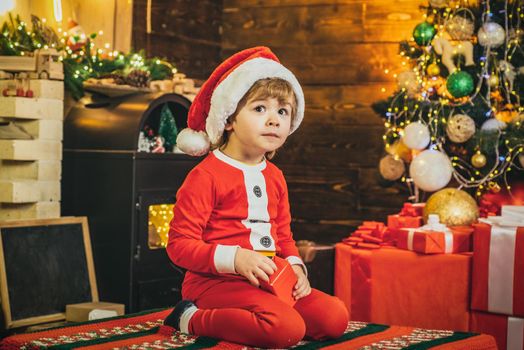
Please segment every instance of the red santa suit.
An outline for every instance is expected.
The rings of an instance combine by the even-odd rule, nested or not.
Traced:
[[[252,285],[242,276],[236,274],[234,263],[237,247],[278,255],[293,264],[303,265],[290,230],[290,215],[287,186],[282,172],[270,162],[264,161],[256,165],[247,165],[231,158],[216,149],[190,172],[178,193],[170,228],[167,252],[170,258],[175,264],[188,270],[183,283],[182,296],[194,302],[199,309],[191,317],[186,331],[193,334],[209,336],[259,346],[292,345],[306,335],[316,339],[338,337],[345,329],[348,319],[347,311],[340,300],[313,289],[311,294],[298,300],[293,308],[275,296]]]

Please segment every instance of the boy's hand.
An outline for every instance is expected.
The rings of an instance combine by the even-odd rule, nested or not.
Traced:
[[[238,248],[235,257],[234,263],[236,272],[247,278],[250,283],[255,286],[259,286],[259,278],[265,281],[269,281],[269,276],[274,273],[277,269],[276,265],[272,260],[265,256],[252,250],[242,248]]]
[[[303,268],[299,265],[292,265],[292,267],[296,275],[298,280],[294,288],[293,295],[296,301],[310,294],[311,292],[311,287],[309,282],[304,272]]]

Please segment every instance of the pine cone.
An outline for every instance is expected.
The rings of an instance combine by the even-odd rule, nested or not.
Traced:
[[[126,79],[126,83],[129,85],[136,87],[147,87],[149,83],[150,78],[150,74],[148,71],[140,70],[133,70],[127,75]]]
[[[110,74],[106,74],[100,77],[100,79],[113,79],[115,85],[122,85],[126,84],[126,79],[122,75],[114,73],[108,73]]]

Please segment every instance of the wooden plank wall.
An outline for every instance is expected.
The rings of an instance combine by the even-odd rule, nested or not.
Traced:
[[[278,55],[282,63],[293,71],[303,86],[306,98],[306,114],[302,127],[289,138],[275,160],[284,172],[288,181],[293,219],[292,225],[296,239],[310,239],[319,242],[335,242],[344,237],[363,220],[385,220],[386,214],[397,212],[407,197],[405,186],[381,187],[377,164],[383,153],[382,135],[384,122],[370,108],[371,103],[390,94],[395,87],[393,76],[384,74],[385,68],[399,72],[402,66],[398,51],[398,41],[410,38],[414,26],[423,20],[419,7],[423,1],[404,0],[224,0],[222,46],[222,57],[247,47],[267,44]]]
[[[397,212],[407,197],[405,186],[382,187],[376,165],[383,154],[382,136],[384,123],[371,109],[371,103],[388,95],[396,88],[392,74],[386,75],[385,70],[390,69],[392,73],[402,71],[402,61],[397,54],[399,41],[409,38],[416,24],[422,21],[421,0],[226,0],[220,1],[152,0],[152,32],[146,34],[147,0],[134,0],[133,45],[135,49],[145,48],[150,55],[163,55],[176,61],[181,71],[192,77],[205,79],[222,59],[237,51],[251,46],[264,45],[270,46],[285,65],[295,73],[303,86],[306,98],[306,116],[302,126],[288,141],[275,160],[287,176],[293,217],[292,224],[296,239],[310,239],[319,242],[336,242],[364,220],[385,220],[386,214]]]
[[[220,30],[222,15],[222,0],[150,0],[151,8],[150,16],[151,32],[147,33],[148,10],[147,8],[148,0],[133,0],[133,22],[132,47],[136,50],[144,49],[149,56],[158,56],[167,58],[176,63],[178,69],[190,77],[204,80],[220,62]]]

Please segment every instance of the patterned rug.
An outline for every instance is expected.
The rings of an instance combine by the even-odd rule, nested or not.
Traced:
[[[169,314],[170,309],[156,310],[107,319],[103,321],[93,321],[31,333],[15,335],[3,339],[0,344],[1,350],[22,349],[82,349],[86,350],[101,349],[133,349],[140,350],[163,349],[213,349],[250,350],[254,348],[206,337],[200,337],[184,334],[162,325],[162,321]],[[291,349],[309,350],[316,349],[354,349],[369,350],[382,349],[395,350],[399,349],[420,350],[426,349],[465,350],[478,350],[497,349],[494,339],[488,335],[440,330],[428,330],[410,327],[390,326],[350,321],[344,335],[337,339],[326,341],[302,341]]]

